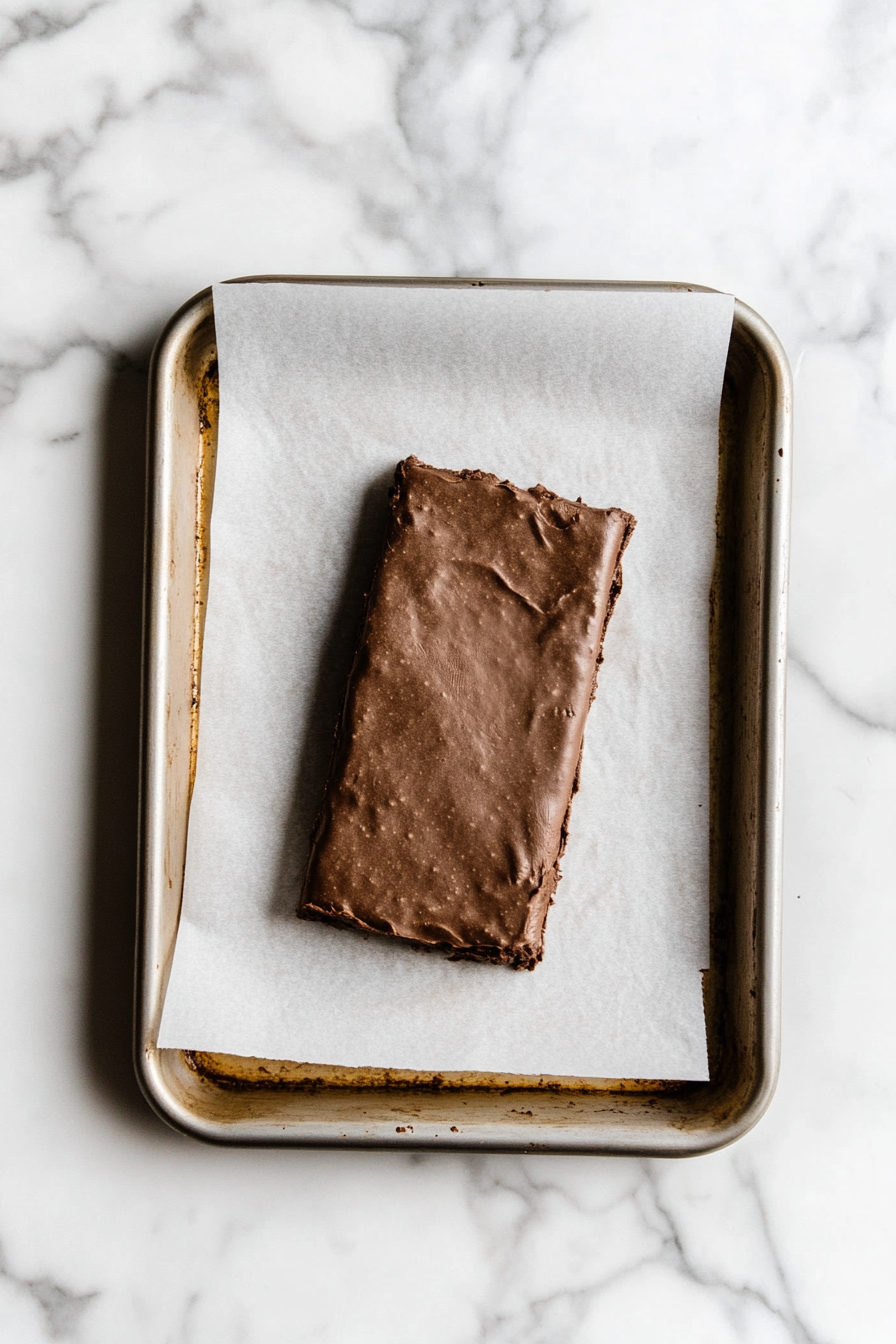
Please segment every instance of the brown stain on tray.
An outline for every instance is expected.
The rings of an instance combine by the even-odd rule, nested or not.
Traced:
[[[195,553],[193,643],[191,674],[190,759],[189,792],[191,796],[195,780],[198,740],[202,648],[208,596],[212,506],[217,449],[219,397],[218,362],[216,352],[208,361],[200,376],[197,389],[199,436],[199,452],[195,509]]]
[[[239,1089],[305,1091],[327,1088],[356,1089],[361,1085],[377,1090],[420,1091],[435,1093],[464,1091],[472,1088],[503,1094],[534,1091],[539,1092],[578,1094],[600,1092],[609,1095],[650,1092],[680,1094],[704,1085],[680,1081],[634,1080],[598,1080],[585,1078],[441,1071],[432,1072],[366,1067],[347,1067],[271,1060],[200,1051],[183,1052],[188,1066],[198,1074],[222,1087]]]

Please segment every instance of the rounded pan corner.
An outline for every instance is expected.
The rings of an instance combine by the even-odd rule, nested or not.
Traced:
[[[142,1048],[137,1044],[134,1051],[133,1062],[136,1077],[142,1093],[149,1107],[162,1122],[181,1135],[211,1144],[219,1144],[236,1141],[228,1140],[226,1128],[217,1125],[212,1121],[202,1118],[177,1099],[162,1074],[159,1052],[156,1048]]]
[[[135,1041],[132,1061],[136,1078],[145,1101],[158,1118],[175,1131],[193,1137],[199,1137],[166,1085],[158,1066],[158,1052],[142,1046],[139,1037]]]
[[[759,1084],[736,1112],[717,1127],[704,1130],[665,1156],[696,1157],[707,1155],[724,1149],[742,1138],[756,1126],[768,1110],[776,1090],[778,1069],[776,1065],[769,1078]]]
[[[793,377],[788,357],[780,339],[766,320],[754,309],[736,297],[734,303],[733,327],[738,328],[747,333],[757,347],[764,353],[784,395],[784,404],[782,408],[788,418],[792,410],[793,388]]]
[[[188,346],[191,338],[202,323],[213,316],[213,292],[211,287],[207,287],[192,296],[171,316],[161,331],[155,343],[150,362],[150,387],[163,387],[171,376],[174,364]]]

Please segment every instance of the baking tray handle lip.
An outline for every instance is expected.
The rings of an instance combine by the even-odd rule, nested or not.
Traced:
[[[388,287],[436,288],[593,289],[611,291],[691,292],[716,294],[725,292],[705,285],[687,282],[664,280],[621,280],[588,278],[439,276],[315,274],[263,274],[237,275],[219,283],[226,284],[282,284],[361,285]]]
[[[469,1127],[465,1134],[435,1140],[422,1134],[397,1140],[390,1130],[340,1132],[336,1125],[307,1126],[303,1133],[285,1132],[272,1124],[266,1133],[247,1133],[244,1125],[205,1119],[178,1102],[162,1076],[159,1051],[149,1043],[135,1047],[134,1064],[138,1082],[151,1109],[171,1130],[214,1146],[237,1147],[350,1148],[356,1150],[397,1151],[410,1149],[435,1152],[548,1153],[586,1156],[611,1156],[685,1158],[707,1155],[731,1145],[750,1131],[760,1120],[770,1104],[777,1082],[778,1058],[765,1061],[750,1095],[724,1125],[673,1126],[659,1134],[642,1132],[640,1140],[629,1131],[615,1137],[593,1130],[586,1136],[566,1137],[548,1124],[511,1138],[502,1124]]]
[[[146,1061],[143,1043],[147,1040],[156,1005],[152,1000],[153,963],[157,956],[156,933],[151,916],[158,865],[157,842],[160,835],[159,802],[151,777],[156,740],[159,699],[159,662],[165,641],[155,609],[156,599],[165,588],[166,510],[160,496],[159,472],[164,473],[171,449],[166,419],[174,367],[195,331],[213,314],[212,289],[207,287],[182,304],[166,323],[155,344],[150,363],[146,450],[146,494],[143,599],[143,641],[141,674],[140,777],[138,811],[137,915],[134,1000],[134,1068],[140,1087],[151,1107],[168,1123],[183,1128],[171,1111],[171,1101],[164,1085]]]
[[[735,300],[735,319],[763,354],[772,383],[770,454],[767,503],[768,533],[766,545],[768,617],[764,658],[765,706],[762,732],[764,761],[763,785],[766,820],[760,864],[766,898],[760,902],[761,924],[759,950],[760,1008],[760,1056],[754,1097],[745,1110],[743,1132],[757,1122],[772,1099],[778,1077],[781,1046],[781,950],[783,899],[783,839],[784,755],[786,726],[787,612],[792,465],[793,378],[786,352],[775,332],[756,311],[740,300]]]

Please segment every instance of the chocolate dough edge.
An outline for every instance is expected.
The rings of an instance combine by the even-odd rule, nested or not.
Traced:
[[[635,519],[620,509],[598,510],[567,501],[540,485],[524,491],[493,475],[473,470],[458,472],[430,467],[411,456],[398,464],[390,493],[392,505],[383,548],[367,601],[365,617],[336,732],[322,805],[314,828],[303,890],[297,912],[299,917],[365,933],[378,933],[422,949],[445,953],[452,957],[532,970],[543,957],[545,920],[561,875],[559,864],[567,843],[572,799],[579,787],[585,720],[595,695],[606,629],[622,587],[621,559],[635,526]],[[525,501],[529,514],[519,513],[548,549],[539,520],[546,506],[555,527],[565,529],[585,515],[617,530],[609,587],[605,597],[599,638],[592,654],[586,701],[582,706],[574,770],[565,787],[562,821],[551,848],[554,860],[544,867],[538,885],[527,894],[524,926],[516,935],[477,939],[470,936],[470,926],[476,926],[477,911],[464,911],[463,900],[455,903],[453,928],[400,927],[401,921],[387,918],[385,909],[354,909],[351,898],[334,900],[324,889],[320,875],[321,853],[335,822],[343,821],[346,813],[345,784],[356,720],[352,718],[360,693],[377,673],[370,671],[370,639],[386,562],[409,522],[400,515],[409,509],[409,475],[449,484],[480,483],[485,490],[507,492],[516,502]],[[495,574],[512,595],[543,616],[548,614],[508,583],[500,569],[492,565]],[[391,651],[387,642],[376,649],[384,666]],[[389,906],[393,893],[384,891],[380,906]],[[409,652],[398,640],[397,652]],[[369,893],[359,904],[370,906]],[[575,719],[576,710],[562,711]],[[357,843],[357,825],[352,840]]]

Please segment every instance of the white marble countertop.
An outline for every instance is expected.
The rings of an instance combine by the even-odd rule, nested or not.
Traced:
[[[486,1344],[705,1344],[890,1344],[894,1318],[893,894],[896,763],[896,10],[882,0],[747,0],[614,4],[600,0],[51,0],[30,11],[4,0],[0,22],[0,333],[3,387],[0,506],[3,760],[2,863],[4,1103],[0,1111],[0,1339],[15,1344],[52,1340],[160,1344]],[[144,408],[148,352],[164,318],[192,293],[220,277],[263,272],[466,274],[681,279],[733,291],[769,319],[789,349],[797,386],[787,784],[783,1070],[776,1100],[756,1130],[729,1150],[687,1162],[210,1150],[166,1130],[146,1109],[131,1078],[130,1051]]]

